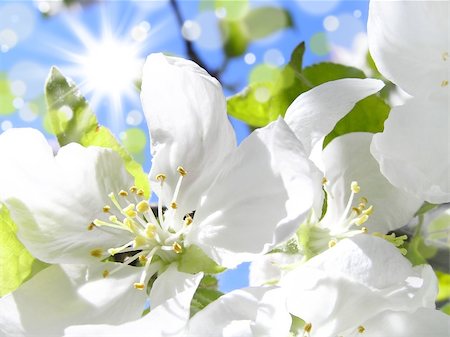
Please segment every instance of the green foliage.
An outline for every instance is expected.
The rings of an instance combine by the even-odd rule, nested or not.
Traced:
[[[191,317],[203,309],[212,302],[224,294],[217,289],[217,285],[218,283],[216,278],[210,275],[205,275],[202,280],[192,299],[190,309],[190,315]]]
[[[355,68],[327,62],[316,64],[305,68],[301,66],[305,47],[303,42],[293,52],[289,63],[281,70],[273,81],[254,81],[242,92],[228,99],[228,111],[232,116],[241,120],[254,127],[262,127],[284,115],[289,106],[301,93],[326,82],[346,78],[365,78],[364,72]],[[385,121],[389,114],[390,108],[380,97],[373,95],[359,102],[355,106],[345,117],[340,120],[332,131],[325,139],[324,146],[337,136],[352,132],[381,132]]]
[[[193,273],[203,272],[211,274],[219,273],[225,270],[225,268],[219,265],[214,261],[207,256],[200,248],[194,245],[191,245],[185,249],[181,255],[180,259],[178,263],[178,270],[182,272],[195,274]]]
[[[438,271],[436,271],[436,275],[438,279],[439,285],[439,292],[437,296],[437,301],[442,301],[449,300],[450,298],[450,274],[445,273]]]
[[[0,296],[3,296],[15,290],[25,281],[47,266],[47,265],[34,258],[16,237],[16,226],[10,217],[9,212],[4,205],[0,204],[0,283]]]
[[[406,256],[410,261],[414,265],[418,265],[427,263],[427,259],[434,257],[437,252],[437,248],[431,245],[427,245],[424,239],[420,234],[416,234],[412,239],[406,246],[407,252]]]
[[[252,41],[264,38],[272,34],[292,26],[293,22],[290,13],[282,8],[265,6],[249,9],[247,1],[216,1],[216,9],[221,9],[225,11],[225,17],[219,21],[219,25],[225,42],[224,46],[224,50],[227,57],[236,57],[244,54]]]
[[[77,89],[76,85],[63,76],[57,68],[52,68],[46,84],[46,95],[48,110],[51,126],[57,138],[60,145],[63,146],[71,142],[77,142],[84,146],[96,146],[110,148],[116,151],[123,159],[127,170],[135,179],[135,185],[144,190],[147,197],[149,196],[150,190],[148,179],[141,166],[131,156],[108,129],[99,125],[96,117],[88,105],[86,100]]]
[[[11,91],[9,83],[6,79],[6,75],[0,74],[0,115],[8,115],[14,113],[16,109],[15,108],[13,104],[14,96],[12,92]]]

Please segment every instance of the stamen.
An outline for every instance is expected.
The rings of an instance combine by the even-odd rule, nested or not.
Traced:
[[[139,261],[141,264],[145,264],[146,263],[148,259],[147,258],[145,255],[141,255],[143,256],[139,256]]]
[[[184,220],[184,226],[186,226],[186,227],[190,225],[191,223],[192,225],[193,220],[191,216],[189,215],[187,215]]]
[[[365,331],[365,327],[361,325],[362,326],[357,327],[359,328],[357,329],[360,334],[364,333]]]
[[[368,229],[366,227],[362,227],[361,230],[363,233],[368,233]]]
[[[137,204],[136,209],[139,213],[143,213],[147,212],[150,208],[150,207],[149,203],[145,200],[142,200]]]
[[[177,209],[177,203],[176,202],[172,202],[170,205],[171,208],[173,209]]]
[[[151,239],[155,238],[156,230],[156,226],[152,224],[148,224],[148,225],[145,230],[145,231],[147,238]]]
[[[134,240],[133,240],[119,247],[113,248],[108,249],[108,253],[112,256],[113,256],[118,253],[121,252],[128,247],[134,243]]]
[[[325,177],[323,177],[322,180],[322,185],[326,185],[328,183],[328,179]]]
[[[359,217],[360,218],[355,219],[354,223],[358,226],[362,225],[364,223],[368,220],[369,216],[365,214],[364,214]]]
[[[134,238],[133,247],[136,248],[142,246],[144,246],[147,242],[147,241],[144,237],[140,236],[136,236],[135,240]]]
[[[441,87],[445,87],[448,86],[449,82],[448,80],[443,80],[441,83]]]
[[[362,213],[366,215],[370,215],[373,214],[373,205],[371,205],[371,206],[362,212]]]
[[[354,181],[351,184],[351,189],[354,194],[355,192],[355,194],[360,192],[360,185],[359,187],[358,182]]]
[[[95,249],[91,250],[90,255],[97,258],[101,258],[103,255],[103,250],[100,248]]]
[[[178,242],[174,242],[172,246],[173,251],[177,254],[183,253],[182,252],[182,247]]]
[[[308,333],[310,333],[312,329],[312,325],[311,323],[307,323],[304,327],[304,331]]]
[[[330,240],[328,243],[328,247],[330,248],[334,247],[337,243],[338,242],[334,239]]]
[[[109,213],[110,209],[110,206],[106,205],[105,205],[102,210],[103,210],[104,213]]]
[[[166,175],[164,174],[157,174],[155,178],[156,178],[156,180],[160,182],[160,183],[165,181],[166,179]]]
[[[90,223],[87,227],[88,230],[91,231],[95,228],[95,224],[94,223]]]
[[[136,186],[131,186],[129,190],[131,193],[137,193],[138,189]]]
[[[104,270],[102,274],[103,278],[105,278],[109,276],[109,271],[108,270]]]
[[[135,205],[133,204],[129,204],[128,206],[123,209],[123,211],[126,215],[127,216],[133,218],[137,216],[137,213],[134,208],[135,208]]]
[[[182,166],[178,166],[177,168],[177,172],[182,176],[184,176],[188,173],[187,172]]]
[[[443,61],[447,61],[447,60],[449,57],[449,53],[448,52],[444,52],[442,55],[442,59]]]
[[[128,192],[124,190],[120,190],[118,194],[123,197],[124,197],[128,196]]]
[[[145,193],[143,189],[138,189],[136,193],[138,196],[144,196]]]
[[[134,285],[133,285],[135,289],[142,290],[146,287],[145,286],[144,284],[139,282],[140,283],[134,283]]]

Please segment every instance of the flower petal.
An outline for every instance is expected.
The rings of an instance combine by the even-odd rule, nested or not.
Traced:
[[[392,184],[409,192],[429,202],[438,204],[450,202],[450,148],[449,135],[450,129],[448,113],[448,102],[428,101],[414,98],[402,106],[395,107],[386,121],[384,132],[375,135],[371,147],[371,152],[380,165],[381,171]]]
[[[28,129],[11,129],[0,135],[0,154],[6,165],[0,165],[0,198],[5,203],[18,227],[18,237],[32,254],[41,260],[51,263],[84,263],[95,259],[89,254],[92,249],[107,249],[129,241],[126,232],[114,230],[104,231],[97,228],[89,232],[88,227],[96,218],[106,217],[102,211],[103,205],[111,203],[107,195],[111,192],[117,192],[132,185],[134,181],[125,170],[121,158],[111,150],[102,148],[86,148],[74,143],[61,148],[55,158],[43,135],[36,130]]]
[[[255,288],[257,287],[236,290],[226,294],[210,304],[192,318],[189,323],[189,332],[187,336],[235,337],[270,336],[287,336],[291,323],[291,318],[286,308],[286,298],[282,290],[278,288],[266,287]]]
[[[291,266],[295,263],[301,262],[302,254],[289,254],[281,252],[277,252],[275,253],[270,253],[259,256],[251,262],[249,272],[249,286],[262,286],[270,284],[276,284],[289,270],[287,267]]]
[[[432,295],[436,296],[436,278],[433,274],[432,268],[428,266],[413,267],[393,245],[382,239],[363,234],[342,241],[332,248],[313,258],[300,267],[287,274],[280,283],[290,295],[288,299],[288,305],[289,311],[312,325],[312,336],[330,336],[339,335],[346,330],[355,328],[377,314],[386,310],[412,311],[425,306],[430,307],[435,306],[431,299]]]
[[[178,272],[175,265],[172,265],[161,275],[157,279],[153,285],[150,295],[151,299],[152,310],[145,316],[139,319],[119,325],[84,325],[68,327],[65,331],[65,337],[111,337],[115,336],[120,337],[127,336],[144,337],[148,336],[149,330],[153,336],[174,336],[185,337],[185,328],[189,319],[190,304],[194,294],[203,276],[202,272],[194,275]]]
[[[117,324],[141,317],[144,306],[146,294],[133,288],[133,283],[139,280],[141,268],[125,266],[104,279],[102,275],[104,270],[116,268],[119,264],[107,263],[97,263],[89,266],[79,265],[53,265],[40,272],[14,292],[0,299],[0,336],[2,331],[6,336],[61,336],[65,328],[74,324],[102,323]]]
[[[204,201],[195,214],[192,229],[186,237],[186,244],[194,243],[219,264],[231,268],[242,262],[251,260],[255,255],[266,252],[292,235],[312,207],[315,197],[321,193],[321,174],[311,161],[307,159],[300,144],[282,118],[262,129],[256,131],[244,141],[236,151],[229,158],[225,166],[208,192]]]
[[[395,187],[381,174],[379,165],[370,152],[370,146],[373,135],[369,133],[351,133],[335,138],[323,151],[322,157],[324,165],[324,173],[329,183],[326,187],[328,194],[328,202],[327,213],[322,223],[332,231],[339,231],[338,222],[344,212],[351,193],[351,182],[356,180],[362,190],[355,197],[354,207],[357,207],[360,195],[368,200],[368,205],[373,205],[373,212],[364,226],[371,232],[378,232],[385,233],[403,226],[409,222],[422,204],[422,200],[411,194]]]
[[[404,312],[386,311],[374,317],[369,321],[364,323],[364,336],[367,337],[392,336],[399,337],[445,337],[449,336],[450,328],[450,316],[449,316],[438,310],[423,308],[421,308],[412,313]]]
[[[202,192],[206,190],[223,164],[225,157],[236,147],[235,134],[227,118],[225,97],[218,81],[193,62],[179,58],[166,56],[162,54],[151,54],[145,62],[142,86],[141,98],[152,141],[152,152],[153,158],[150,179],[155,182],[157,174],[164,173],[167,178],[162,196],[166,203],[170,203],[178,178],[177,167],[182,166],[188,173],[184,179],[179,197],[180,203],[179,207],[183,209],[183,214],[194,210],[198,202]]]
[[[309,156],[315,144],[330,132],[331,132],[338,121],[351,111],[351,110],[358,101],[379,91],[384,85],[382,81],[373,79],[358,79],[352,78],[327,82],[312,89],[302,94],[294,100],[287,110],[285,117],[287,123],[304,146]]]
[[[448,97],[448,87],[442,86],[443,81],[448,81],[449,53],[448,41],[449,23],[449,1],[370,1],[368,27],[369,49],[379,71],[387,78],[412,95],[427,97],[432,93]]]

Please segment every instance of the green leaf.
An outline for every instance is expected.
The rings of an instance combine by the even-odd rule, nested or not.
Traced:
[[[323,62],[321,63],[315,64],[305,68],[304,67],[303,74],[307,79],[310,86],[313,87],[317,86],[326,82],[346,78],[366,78],[364,72],[356,68],[333,63],[327,62]]]
[[[368,132],[373,133],[382,132],[384,128],[384,123],[389,115],[390,108],[379,96],[372,95],[358,102],[353,109],[336,124],[334,128],[325,138],[323,145],[324,148],[335,138],[342,135],[353,132]]]
[[[201,285],[197,289],[191,302],[190,313],[191,317],[193,316],[198,312],[204,309],[208,305],[223,295],[223,293],[215,289],[206,288]],[[204,276],[208,278],[208,275]]]
[[[450,299],[450,274],[445,273],[438,271],[436,271],[436,275],[438,279],[439,285],[439,292],[437,296],[436,301],[444,301]]]
[[[224,37],[225,42],[224,45],[224,51],[227,57],[237,57],[242,55],[246,52],[248,45],[250,41],[246,34],[245,29],[241,21],[229,20],[221,20],[220,25],[221,31]]]
[[[17,110],[16,109],[13,104],[14,98],[15,98],[12,92],[11,91],[10,85],[4,74],[0,73],[0,103],[1,101],[0,108],[0,116],[3,115],[8,115],[13,113]]]
[[[178,271],[182,272],[194,274],[200,272],[212,274],[220,273],[226,269],[219,265],[205,254],[200,248],[194,245],[191,245],[185,249],[181,255],[180,259],[178,263]]]
[[[142,168],[116,139],[112,133],[105,127],[99,125],[96,117],[88,105],[87,101],[81,94],[75,84],[63,76],[57,68],[53,67],[47,80],[46,87],[46,96],[49,116],[51,125],[60,145],[63,146],[71,142],[76,142],[84,146],[98,146],[112,149],[118,153],[124,161],[125,166],[127,170],[135,179],[135,185],[144,190],[147,197],[149,197],[150,189],[148,179]]]
[[[415,235],[411,241],[406,245],[407,252],[406,256],[410,261],[414,265],[418,265],[427,263],[427,259],[433,258],[437,252],[437,248],[434,246],[430,246],[426,244],[424,238],[420,235]]]
[[[17,289],[21,284],[46,267],[46,264],[34,258],[27,250],[17,238],[15,233],[17,229],[11,218],[7,209],[4,205],[0,204],[0,283],[0,296],[3,296]]]
[[[243,19],[243,24],[249,39],[254,40],[264,38],[287,27],[292,27],[293,23],[290,13],[286,9],[275,7],[257,7],[257,8],[250,10]]]

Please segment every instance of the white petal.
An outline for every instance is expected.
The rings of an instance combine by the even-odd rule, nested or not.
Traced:
[[[278,253],[270,253],[259,256],[251,262],[249,270],[249,286],[261,286],[269,284],[275,284],[287,273],[289,269],[294,263],[298,263],[302,259],[302,255],[298,254],[288,254],[280,252]]]
[[[387,177],[392,184],[432,203],[441,203],[450,202],[450,144],[449,137],[450,127],[448,114],[449,108],[448,103],[428,101],[417,99],[412,99],[402,106],[396,107],[392,110],[389,117],[386,121],[384,132],[375,135],[371,147],[371,152],[380,164],[382,173]]]
[[[386,233],[390,230],[394,230],[407,224],[412,218],[422,203],[422,200],[411,194],[395,187],[381,174],[379,165],[370,152],[370,146],[373,135],[369,133],[351,133],[336,138],[325,148],[322,155],[325,168],[324,172],[329,184],[326,189],[329,193],[327,213],[323,221],[330,230],[339,232],[338,222],[344,211],[351,193],[351,181],[357,181],[361,189],[359,193],[355,195],[354,207],[358,206],[360,197],[368,198],[368,205],[373,205],[373,213],[364,225],[371,232],[377,232]]]
[[[0,299],[0,331],[7,336],[43,336],[61,336],[65,328],[74,324],[118,324],[141,317],[144,306],[146,294],[133,288],[133,283],[138,281],[141,272],[141,268],[126,266],[106,278],[102,276],[103,271],[119,267],[114,263],[99,263],[90,266],[76,265],[56,265],[48,267],[36,275],[14,292]]]
[[[237,337],[280,336],[287,336],[291,323],[291,318],[286,308],[286,301],[285,296],[281,289],[268,287],[264,288],[247,288],[233,291],[221,297],[196,314],[189,322],[189,332],[188,336],[195,337],[205,336],[212,337]]]
[[[381,313],[369,321],[364,323],[363,325],[365,329],[363,336],[368,337],[393,336],[398,337],[445,337],[449,336],[450,330],[450,316],[447,315],[437,310],[421,308],[413,313],[388,311]]]
[[[153,286],[150,294],[152,309],[147,315],[139,319],[119,325],[88,325],[72,326],[65,330],[65,337],[89,337],[93,336],[100,337],[122,337],[126,336],[145,337],[149,336],[150,331],[152,336],[173,336],[185,337],[185,329],[189,316],[190,304],[194,294],[203,276],[201,273],[194,275],[178,272],[175,265],[171,265],[163,274],[158,277]]]
[[[280,283],[290,295],[288,302],[289,311],[313,325],[312,336],[333,336],[358,326],[378,313],[387,310],[396,310],[413,311],[420,307],[432,305],[430,298],[432,294],[436,295],[436,280],[430,267],[413,267],[400,253],[393,245],[381,239],[363,234],[340,242],[334,247],[308,261],[307,263],[287,274]]]
[[[97,218],[105,218],[102,207],[111,202],[107,195],[111,192],[117,193],[122,189],[126,189],[133,184],[133,178],[125,171],[121,157],[111,150],[97,147],[86,148],[73,143],[61,148],[55,158],[43,135],[33,129],[11,129],[0,135],[0,156],[8,165],[0,165],[0,198],[6,204],[18,228],[18,237],[32,254],[41,260],[51,263],[84,263],[95,259],[89,254],[92,249],[107,249],[127,242],[131,238],[123,231],[111,230],[107,232],[99,229],[88,231],[88,225]]]
[[[167,176],[163,197],[166,202],[170,203],[179,175],[176,170],[178,166],[182,166],[188,173],[184,180],[179,196],[180,204],[184,214],[195,209],[200,197],[201,192],[205,191],[215,177],[227,154],[235,148],[236,144],[234,132],[227,118],[225,97],[218,81],[193,62],[179,58],[166,56],[162,54],[151,54],[145,62],[142,86],[141,99],[151,135],[153,160],[150,174],[151,180],[155,182],[155,175],[162,173]]]
[[[327,82],[312,89],[302,94],[294,100],[287,110],[285,117],[287,123],[304,146],[309,156],[315,144],[332,131],[336,123],[348,113],[358,101],[379,91],[384,85],[382,81],[371,79],[356,79],[352,78]]]
[[[204,203],[196,211],[191,231],[186,238],[188,244],[195,243],[207,254],[221,265],[231,268],[242,262],[251,260],[257,254],[263,253],[290,237],[312,207],[315,196],[322,193],[320,189],[321,175],[313,164],[306,158],[301,145],[281,118],[262,129],[256,131],[244,141],[236,151],[229,157],[225,167],[207,194]]]
[[[448,87],[441,87],[441,82],[448,79],[449,59],[449,5],[448,1],[370,1],[368,27],[369,49],[378,69],[384,76],[412,95],[426,97],[432,93],[448,97]]]

